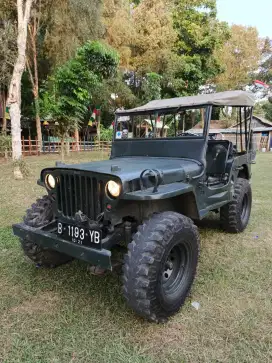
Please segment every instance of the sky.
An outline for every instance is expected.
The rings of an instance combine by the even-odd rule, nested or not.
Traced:
[[[226,21],[231,24],[238,24],[246,26],[254,26],[258,29],[260,37],[268,37],[272,38],[272,0],[217,0],[218,18],[223,21]]]

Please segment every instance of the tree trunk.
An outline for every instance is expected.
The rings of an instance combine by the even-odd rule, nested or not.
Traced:
[[[64,137],[63,135],[61,138],[61,161],[64,162],[65,158],[65,152],[64,154],[65,150],[65,146]]]
[[[42,144],[42,138],[41,123],[40,119],[39,104],[39,98],[37,95],[36,99],[34,96],[35,111],[36,115],[35,114],[36,122],[37,137],[38,143],[38,150],[39,154],[41,152]]]
[[[7,95],[6,97],[6,92],[4,89],[1,93],[1,100],[2,114],[3,112],[2,119],[3,117],[2,132],[4,134],[6,134],[7,128],[6,110],[6,101],[7,101],[6,99]]]
[[[97,139],[100,146],[101,136],[101,112],[99,108],[97,116]]]
[[[70,153],[70,143],[68,139],[65,144],[65,152],[68,157]]]
[[[17,0],[18,26],[17,46],[18,50],[18,55],[15,63],[12,77],[9,90],[8,104],[10,107],[11,129],[12,137],[12,155],[14,163],[14,175],[15,179],[22,179],[23,175],[20,168],[20,164],[22,157],[21,130],[21,81],[25,66],[26,58],[27,26],[29,20],[31,7],[33,0],[26,0],[25,5],[23,0]]]
[[[22,157],[21,131],[21,126],[20,121],[21,115],[20,104],[17,102],[15,102],[10,105],[11,129],[12,141],[12,156],[14,163],[14,176],[16,180],[23,179],[23,175],[20,168],[20,164]]]
[[[33,24],[28,26],[29,32],[31,55],[32,61],[27,60],[27,66],[30,78],[32,85],[32,90],[34,98],[35,111],[36,127],[38,143],[39,152],[41,152],[42,142],[42,135],[40,118],[39,95],[39,78],[38,73],[37,50],[37,36],[39,29],[38,21],[36,17],[33,18]],[[31,64],[33,66],[34,76],[31,68]]]
[[[79,147],[79,132],[78,128],[76,128],[75,133],[76,148],[77,153],[78,152],[80,148]]]

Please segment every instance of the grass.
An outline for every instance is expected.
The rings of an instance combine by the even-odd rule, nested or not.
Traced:
[[[150,324],[135,316],[127,307],[122,297],[120,276],[111,273],[103,277],[90,276],[84,263],[77,261],[54,270],[40,269],[24,258],[17,239],[12,236],[11,224],[20,220],[25,211],[44,191],[35,184],[41,168],[55,164],[56,156],[27,158],[32,174],[22,181],[14,181],[12,177],[12,165],[0,163],[0,333],[0,363],[26,362],[31,363],[107,363],[123,362],[130,363],[217,363],[221,362],[246,363],[267,363],[272,361],[272,268],[271,220],[272,212],[272,154],[259,154],[254,168],[253,187],[254,199],[251,222],[246,231],[240,235],[231,235],[221,232],[216,219],[205,220],[200,227],[202,249],[198,275],[191,294],[182,310],[165,325]],[[100,158],[98,154],[87,153],[70,159],[70,163]],[[191,305],[192,300],[200,303],[200,310],[196,311]]]

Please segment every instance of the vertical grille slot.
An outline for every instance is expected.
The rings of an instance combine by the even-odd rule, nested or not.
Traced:
[[[95,220],[99,214],[103,211],[104,205],[104,191],[105,183],[92,176],[80,175],[63,171],[62,170],[58,178],[59,182],[57,188],[57,197],[58,213],[69,218],[74,218],[75,214],[80,210],[91,219]]]

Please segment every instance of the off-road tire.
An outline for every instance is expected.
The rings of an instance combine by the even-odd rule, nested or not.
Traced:
[[[44,248],[32,242],[25,239],[21,239],[21,244],[25,255],[34,262],[38,265],[49,268],[52,267],[56,267],[62,264],[69,262],[72,258],[66,255],[50,249]],[[53,197],[48,195],[38,200],[31,208],[27,210],[26,215],[24,218],[24,223],[30,227],[39,228],[44,226],[51,222],[53,217],[53,212],[52,207]]]
[[[251,186],[248,180],[242,178],[238,178],[235,185],[233,199],[230,203],[224,206],[220,210],[220,219],[222,228],[227,232],[232,233],[240,233],[244,231],[248,224],[250,218],[252,202],[252,193]]]
[[[138,232],[134,236],[133,241],[128,246],[128,252],[125,258],[123,269],[123,292],[128,305],[139,315],[157,323],[164,322],[178,311],[183,304],[188,295],[195,277],[198,262],[199,250],[199,235],[197,227],[193,224],[192,220],[184,216],[174,212],[162,212],[164,213],[155,214],[138,228]],[[164,291],[164,284],[163,280],[164,276],[165,266],[173,250],[181,248],[185,255],[180,257],[186,260],[186,267],[178,265],[178,271],[182,269],[181,276],[181,280],[174,294],[169,294]]]

